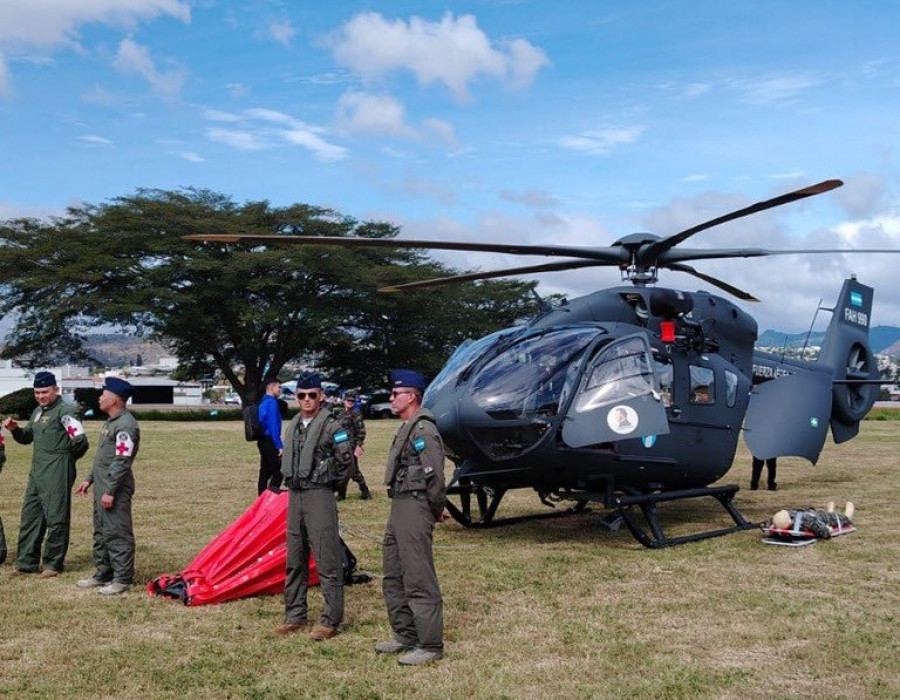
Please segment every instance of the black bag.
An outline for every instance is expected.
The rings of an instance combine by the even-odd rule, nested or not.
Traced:
[[[259,403],[251,403],[244,406],[242,410],[243,414],[245,434],[245,440],[249,442],[257,441],[264,437],[264,432],[263,427],[259,419]]]

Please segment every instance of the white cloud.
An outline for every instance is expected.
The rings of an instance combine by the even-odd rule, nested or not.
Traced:
[[[9,94],[11,80],[7,64],[9,54],[34,50],[49,51],[60,48],[81,50],[79,28],[91,24],[104,24],[122,27],[126,31],[135,28],[140,20],[151,20],[164,14],[188,23],[191,19],[189,3],[178,0],[33,0],[23,1],[3,0],[0,4],[0,96]]]
[[[0,97],[4,97],[9,95],[11,91],[11,81],[4,55],[0,52]]]
[[[349,91],[342,94],[338,102],[337,121],[339,128],[351,132],[381,136],[383,135],[406,139],[416,138],[416,132],[406,124],[405,108],[402,102],[387,95],[377,95],[356,91]]]
[[[546,191],[534,189],[529,189],[521,192],[506,190],[500,191],[500,198],[506,201],[522,204],[529,207],[540,208],[545,208],[552,207],[558,204],[559,200],[554,196]]]
[[[468,99],[470,83],[483,77],[499,80],[517,88],[528,86],[541,68],[550,63],[544,52],[523,39],[500,43],[495,47],[472,15],[455,16],[449,12],[438,22],[431,22],[415,16],[406,21],[400,19],[389,21],[376,11],[356,15],[335,32],[330,41],[336,61],[367,80],[379,79],[395,71],[409,70],[421,84],[443,83],[460,100]]]
[[[625,145],[635,142],[645,130],[645,126],[639,125],[624,127],[615,127],[609,126],[598,129],[585,131],[579,134],[563,137],[558,140],[559,145],[565,148],[586,153],[592,155],[606,155],[618,146]]]
[[[382,94],[378,95],[355,90],[351,90],[344,93],[339,100],[336,118],[338,128],[347,132],[420,141],[435,138],[448,145],[455,145],[455,136],[453,126],[442,119],[430,118],[423,120],[421,126],[417,128],[407,123],[405,106],[401,101],[391,96]]]
[[[250,108],[237,113],[231,113],[219,110],[207,110],[203,115],[210,121],[228,124],[230,128],[210,127],[206,129],[205,134],[209,139],[243,151],[255,151],[287,145],[299,145],[310,151],[317,160],[327,163],[342,160],[348,155],[345,148],[329,142],[322,136],[327,132],[324,128],[307,124],[285,113],[265,108]]]
[[[286,47],[290,46],[292,40],[295,35],[295,31],[289,19],[280,21],[274,21],[269,25],[268,30],[269,36]]]
[[[113,142],[109,139],[96,135],[84,135],[79,137],[78,136],[78,140],[86,144],[93,145],[111,145]]]
[[[127,74],[137,74],[146,79],[155,93],[166,98],[176,97],[183,85],[186,75],[184,70],[176,68],[166,72],[157,69],[148,49],[127,38],[120,43],[114,63],[115,67],[120,71]]]
[[[823,79],[817,77],[805,75],[795,75],[793,76],[779,76],[757,79],[738,79],[730,81],[730,87],[739,93],[740,100],[748,104],[759,106],[789,101],[799,96],[804,91],[822,84]]]
[[[229,83],[225,86],[231,97],[238,98],[246,96],[249,92],[247,88],[244,84],[240,83]]]
[[[176,154],[181,158],[192,163],[198,163],[205,162],[205,159],[194,151],[180,151]]]

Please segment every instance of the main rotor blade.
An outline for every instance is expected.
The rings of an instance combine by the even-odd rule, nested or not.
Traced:
[[[771,199],[759,202],[747,207],[710,220],[653,243],[641,252],[640,261],[649,264],[657,260],[663,253],[699,232],[724,223],[788,203],[819,194],[835,189],[843,185],[842,181],[835,179],[824,181]]]
[[[620,247],[573,247],[549,245],[526,245],[506,243],[483,243],[452,241],[410,240],[383,238],[278,235],[203,234],[185,236],[185,239],[210,242],[275,244],[294,245],[316,245],[346,247],[372,247],[450,250],[505,253],[515,255],[535,255],[575,257],[618,264],[627,261],[629,255]]]
[[[749,301],[758,302],[759,300],[749,293],[742,290],[714,277],[698,271],[691,266],[680,264],[673,264],[666,266],[670,269],[687,273],[723,290],[742,300]]]
[[[671,267],[671,264],[689,260],[740,258],[808,254],[865,253],[900,253],[900,249],[789,249],[781,250],[759,249],[677,249],[665,252],[660,256],[658,264],[661,267]]]
[[[464,274],[439,278],[435,278],[378,288],[379,292],[396,292],[427,288],[455,283],[542,272],[547,272],[599,266],[609,266],[613,264],[590,260],[571,260],[546,264]]]

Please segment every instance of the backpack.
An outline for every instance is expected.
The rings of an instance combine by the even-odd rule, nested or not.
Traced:
[[[259,403],[254,402],[246,405],[242,408],[245,434],[245,441],[250,442],[257,441],[264,437],[264,430],[259,418]]]

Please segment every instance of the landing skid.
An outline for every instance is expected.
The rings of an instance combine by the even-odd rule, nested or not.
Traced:
[[[557,517],[582,512],[587,506],[587,500],[579,500],[570,508],[542,513],[496,519],[496,511],[508,490],[478,485],[462,481],[449,487],[447,492],[448,496],[455,495],[459,496],[460,506],[458,507],[448,499],[446,503],[447,510],[456,521],[468,528],[486,528],[532,520]],[[472,499],[473,494],[476,502],[476,513],[473,514]],[[542,499],[545,504],[555,507],[554,505]]]
[[[758,528],[758,524],[747,521],[738,510],[733,501],[735,495],[739,488],[736,484],[717,487],[708,487],[659,493],[621,496],[615,499],[617,511],[633,536],[644,546],[650,548],[659,548],[721,536],[739,531]],[[733,519],[735,526],[675,537],[667,537],[657,516],[657,503],[665,501],[682,500],[709,496],[717,500]],[[649,534],[636,518],[635,508],[639,508],[649,529]]]

